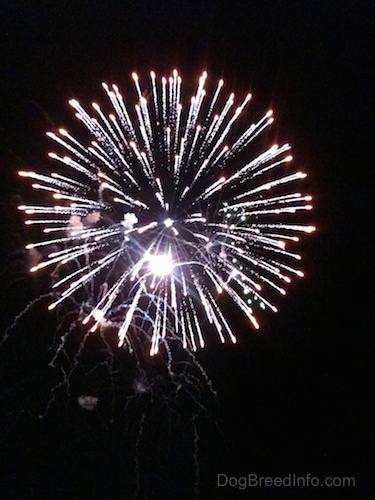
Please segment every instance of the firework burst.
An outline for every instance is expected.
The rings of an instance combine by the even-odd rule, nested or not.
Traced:
[[[206,332],[215,332],[223,343],[227,338],[236,343],[235,335],[220,304],[230,299],[245,314],[255,328],[259,328],[257,310],[268,308],[276,313],[276,294],[285,294],[284,286],[295,276],[304,276],[294,265],[301,258],[294,250],[300,234],[314,231],[314,227],[300,223],[299,212],[311,209],[311,197],[297,191],[306,173],[290,171],[290,145],[273,145],[254,158],[249,159],[249,150],[258,136],[274,121],[270,110],[255,123],[242,125],[251,94],[237,104],[234,94],[224,97],[222,80],[206,95],[206,72],[200,77],[195,94],[186,102],[182,92],[182,80],[176,69],[171,77],[159,80],[152,71],[146,93],[136,74],[132,74],[137,98],[136,108],[130,109],[116,85],[102,84],[111,105],[111,113],[105,113],[97,103],[92,103],[93,117],[74,99],[68,102],[93,139],[88,148],[64,129],[46,134],[57,144],[58,152],[48,153],[56,163],[55,171],[48,174],[21,170],[18,175],[32,179],[33,185],[46,200],[45,204],[19,207],[29,216],[25,222],[44,235],[38,242],[28,244],[26,248],[38,252],[39,260],[30,270],[52,269],[54,301],[48,306],[50,310],[72,297],[84,301],[91,294],[91,305],[82,322],[92,331],[116,318],[120,346],[127,343],[131,325],[140,315],[150,323],[150,354],[156,354],[171,330],[180,338],[185,348],[193,350],[204,346]],[[220,293],[226,300],[217,300]]]

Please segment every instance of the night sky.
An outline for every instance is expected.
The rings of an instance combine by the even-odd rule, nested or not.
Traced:
[[[71,385],[72,399],[58,395],[43,420],[37,416],[45,410],[57,375],[48,365],[52,356],[51,345],[56,325],[43,306],[34,308],[0,348],[1,368],[0,498],[9,499],[106,499],[148,498],[153,499],[195,498],[194,481],[199,473],[199,498],[369,498],[373,496],[374,420],[370,410],[373,391],[373,287],[370,278],[370,242],[373,238],[374,102],[374,4],[370,1],[269,1],[59,1],[2,2],[0,9],[0,121],[2,241],[2,269],[1,324],[3,330],[31,299],[43,291],[43,283],[35,283],[26,272],[27,258],[22,249],[27,238],[16,205],[30,193],[17,174],[18,169],[48,166],[46,131],[63,125],[73,131],[80,129],[66,102],[74,96],[83,102],[104,101],[101,81],[128,87],[133,70],[146,80],[150,70],[168,75],[176,66],[185,81],[194,81],[206,69],[212,82],[224,77],[226,89],[240,95],[252,91],[257,116],[271,107],[275,110],[275,135],[293,145],[294,162],[309,174],[305,188],[314,198],[314,209],[307,217],[318,229],[301,243],[305,278],[294,282],[279,303],[279,314],[263,314],[260,332],[254,332],[243,319],[237,319],[238,344],[222,346],[213,341],[197,357],[217,393],[216,402],[206,390],[194,395],[206,409],[200,412],[186,393],[176,403],[169,400],[174,389],[163,380],[160,366],[150,366],[160,386],[153,401],[145,399],[124,411],[125,398],[120,389],[111,423],[103,405],[91,412],[76,405],[79,394],[106,392],[107,379],[86,378],[89,368],[102,360],[94,345],[85,359],[87,368],[78,368]],[[216,486],[218,473],[239,477],[249,474],[268,476],[303,475],[356,477],[356,489],[324,488],[233,488]],[[119,354],[117,383],[128,387],[134,375],[131,358]],[[194,468],[194,441],[192,415],[199,414],[195,424],[199,438],[198,469]],[[138,455],[135,450],[142,415],[147,417]],[[140,475],[137,491],[136,466]]]

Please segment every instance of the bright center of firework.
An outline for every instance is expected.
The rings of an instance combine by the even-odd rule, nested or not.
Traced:
[[[154,255],[149,257],[149,261],[148,266],[151,273],[157,276],[165,276],[170,275],[173,271],[173,262],[170,254],[164,254],[160,255]]]
[[[174,222],[171,218],[168,218],[164,220],[164,223],[167,228],[171,227],[172,226]]]

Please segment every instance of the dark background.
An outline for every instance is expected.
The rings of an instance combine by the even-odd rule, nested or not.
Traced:
[[[47,148],[44,132],[55,125],[78,129],[65,102],[75,96],[86,102],[103,97],[100,86],[102,80],[128,85],[132,70],[145,79],[152,68],[160,75],[177,67],[185,80],[193,80],[206,68],[212,81],[224,76],[227,91],[253,92],[256,109],[274,108],[279,136],[293,145],[295,162],[308,172],[307,189],[314,197],[314,210],[310,216],[318,231],[303,242],[305,280],[293,283],[276,316],[265,315],[261,332],[256,334],[239,321],[240,341],[236,346],[213,346],[198,355],[218,395],[213,417],[219,429],[207,418],[200,422],[200,490],[202,498],[367,498],[373,497],[374,420],[370,410],[373,381],[373,284],[370,274],[370,243],[373,239],[374,99],[374,5],[372,1],[159,1],[48,1],[2,2],[0,9],[1,167],[2,246],[4,293],[2,319],[6,326],[32,295],[31,284],[9,285],[22,274],[22,233],[21,224],[14,205],[27,191],[16,175],[18,168],[42,166]],[[0,490],[1,498],[133,498],[135,490],[132,481],[134,453],[127,448],[125,417],[119,413],[113,426],[101,426],[94,414],[70,409],[69,418],[55,407],[43,422],[24,410],[23,402],[49,391],[46,348],[51,320],[36,312],[17,340],[2,352],[3,404],[1,469],[5,480]],[[177,424],[172,435],[163,436],[160,419],[169,418],[167,406],[154,422],[160,439],[151,436],[141,452],[141,471],[147,476],[138,498],[193,498],[192,441]],[[240,476],[250,473],[264,475],[355,476],[356,490],[316,489],[250,488],[244,491],[215,487],[217,473]],[[184,406],[176,414],[176,420],[184,420]],[[159,443],[170,441],[168,452]]]

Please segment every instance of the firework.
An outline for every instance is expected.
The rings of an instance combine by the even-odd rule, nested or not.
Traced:
[[[250,125],[246,119],[250,93],[237,105],[235,95],[224,96],[222,80],[206,94],[206,72],[201,75],[194,95],[186,103],[182,88],[182,79],[175,69],[171,77],[159,79],[151,71],[147,89],[143,89],[137,75],[132,73],[138,103],[130,109],[116,85],[102,84],[111,106],[109,115],[93,102],[93,117],[74,99],[68,102],[93,139],[88,147],[64,129],[46,133],[57,145],[58,151],[48,154],[56,163],[55,170],[49,174],[21,171],[18,175],[32,179],[32,186],[40,192],[44,204],[18,207],[30,216],[25,222],[44,235],[38,242],[28,244],[26,249],[38,252],[40,259],[30,270],[52,269],[54,301],[48,306],[50,310],[73,297],[85,301],[89,292],[92,302],[82,322],[92,331],[116,318],[120,346],[128,342],[129,329],[139,315],[151,324],[151,354],[155,354],[171,330],[180,338],[185,348],[193,350],[204,346],[206,332],[215,332],[222,343],[227,339],[236,342],[235,334],[226,318],[223,305],[230,300],[241,310],[255,328],[259,328],[257,310],[268,308],[276,313],[277,294],[285,294],[284,285],[303,273],[294,264],[302,258],[294,250],[300,234],[314,231],[314,227],[300,222],[299,212],[311,209],[311,197],[297,191],[306,173],[291,171],[290,145],[273,145],[249,160],[250,151],[259,141],[258,137],[273,121],[272,110]]]

